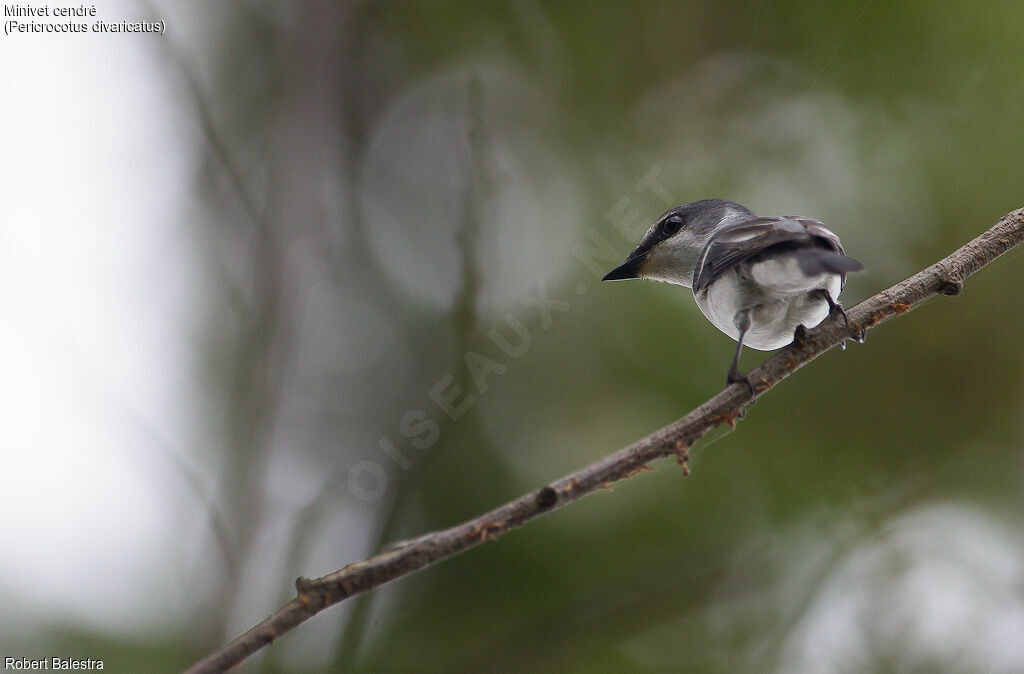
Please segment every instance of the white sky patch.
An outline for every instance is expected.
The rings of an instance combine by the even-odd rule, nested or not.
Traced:
[[[710,617],[719,627],[728,670],[825,673],[889,670],[897,671],[1020,672],[1024,656],[1024,555],[1020,525],[1011,517],[1004,518],[968,502],[946,500],[919,504],[914,509],[892,514],[882,524],[853,510],[848,518],[827,510],[808,514],[802,522],[777,535],[752,540],[749,548],[737,558],[736,574],[722,583]],[[751,584],[750,573],[761,577]]]
[[[160,35],[34,35],[0,36],[0,81],[4,94],[0,123],[4,133],[0,178],[3,190],[0,242],[0,409],[4,421],[0,438],[0,605],[0,631],[8,621],[72,619],[121,629],[173,620],[181,579],[170,576],[179,565],[182,527],[195,522],[196,510],[174,470],[175,459],[153,437],[184,454],[189,449],[192,348],[186,336],[194,325],[187,312],[197,296],[196,275],[189,252],[189,226],[180,215],[188,178],[185,152],[191,141],[175,116],[177,105],[155,60]],[[104,3],[96,7],[104,21],[141,19],[139,6]]]
[[[966,505],[947,503],[921,507],[889,522],[876,539],[858,547],[837,564],[834,572],[809,604],[785,647],[783,670],[794,672],[866,671],[873,669],[872,654],[886,654],[897,659],[897,670],[927,669],[929,663],[944,663],[954,671],[1018,672],[1024,659],[1024,645],[1020,638],[1024,625],[1024,601],[1020,590],[1024,576],[1019,531],[1001,526],[985,513]]]

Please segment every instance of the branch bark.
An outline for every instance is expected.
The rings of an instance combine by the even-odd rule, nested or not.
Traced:
[[[296,580],[297,597],[253,628],[192,666],[188,674],[223,672],[328,607],[498,537],[547,512],[566,505],[598,489],[641,472],[653,460],[674,455],[685,465],[688,449],[710,431],[724,424],[734,425],[746,406],[821,354],[888,319],[906,313],[935,294],[957,295],[965,279],[1009,250],[1024,242],[1024,207],[1003,216],[997,224],[944,259],[848,310],[849,324],[830,318],[786,347],[748,375],[754,390],[740,384],[729,386],[679,420],[594,463],[482,515],[451,528],[423,535],[315,580],[300,578]]]

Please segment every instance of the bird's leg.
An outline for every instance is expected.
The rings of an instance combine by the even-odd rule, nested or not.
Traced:
[[[755,393],[754,386],[749,380],[747,376],[739,371],[739,361],[742,350],[744,336],[750,326],[750,309],[744,309],[737,313],[735,318],[735,322],[739,332],[737,339],[737,347],[731,364],[727,374],[727,382],[730,384],[744,382],[750,390],[752,397]]]
[[[825,289],[819,289],[814,291],[818,296],[826,300],[829,306],[829,316],[833,316],[837,313],[842,316],[844,323],[848,328],[849,324],[849,320],[845,311],[838,302],[834,299],[829,291]]]
[[[829,291],[824,289],[813,291],[825,299],[829,306],[829,316],[833,316],[838,313],[842,318],[846,327],[850,325],[848,317],[845,311],[839,303],[834,299]],[[866,335],[862,326],[861,326],[856,337],[850,339],[859,343],[864,343]]]
[[[807,328],[802,324],[798,324],[794,331],[793,341],[798,344],[804,344],[808,337],[808,333]]]

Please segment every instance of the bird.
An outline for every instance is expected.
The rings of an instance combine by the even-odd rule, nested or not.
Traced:
[[[690,288],[698,308],[711,323],[738,343],[726,377],[727,384],[746,383],[753,395],[754,387],[738,367],[743,346],[765,351],[781,348],[793,341],[797,332],[818,326],[826,317],[838,314],[849,324],[839,300],[848,273],[864,270],[864,264],[846,254],[838,236],[818,220],[796,215],[760,217],[743,205],[723,199],[706,199],[673,207],[656,220],[624,262],[607,273],[602,281],[647,279]]]

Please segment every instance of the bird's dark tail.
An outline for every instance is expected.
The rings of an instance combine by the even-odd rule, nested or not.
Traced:
[[[816,276],[826,272],[842,274],[864,270],[864,265],[857,260],[837,252],[816,247],[809,247],[798,250],[797,258],[801,271],[809,276]]]

